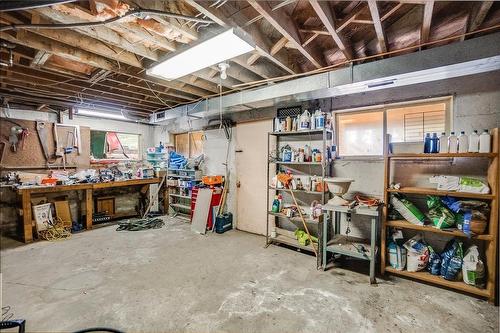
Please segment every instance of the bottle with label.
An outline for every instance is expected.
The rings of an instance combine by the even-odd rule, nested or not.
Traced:
[[[439,138],[437,137],[437,133],[433,133],[431,138],[430,141],[430,153],[438,153],[439,151]]]
[[[299,130],[309,130],[310,128],[310,114],[307,109],[306,109],[300,117],[299,128]]]
[[[448,140],[445,132],[442,132],[440,137],[439,138],[439,152],[442,153],[446,153],[448,152],[448,148],[447,143],[448,145]]]
[[[431,140],[430,133],[426,133],[424,140],[424,153],[430,153],[430,146]]]
[[[316,129],[323,129],[325,125],[325,117],[323,113],[322,113],[320,109],[319,108],[316,112],[316,118],[315,116],[316,122]]]
[[[316,113],[312,113],[311,115],[310,122],[310,129],[312,130],[316,129]]]
[[[466,136],[464,131],[461,131],[461,132],[458,138],[458,152],[460,153],[464,153],[468,152],[468,148],[469,140],[467,134]]]
[[[478,132],[479,131],[475,130],[469,136],[469,144],[468,151],[471,152],[479,152],[479,137]]]
[[[456,133],[452,131],[450,134],[450,136],[448,138],[448,153],[457,153],[458,149],[458,145],[457,136],[454,134]]]
[[[275,213],[279,213],[280,209],[280,205],[279,203],[278,196],[275,196],[275,197],[272,204],[272,212]]]
[[[491,151],[491,137],[487,129],[485,129],[479,138],[479,152],[482,153],[490,153]]]
[[[290,116],[287,116],[286,119],[286,131],[288,132],[292,131],[292,120]]]

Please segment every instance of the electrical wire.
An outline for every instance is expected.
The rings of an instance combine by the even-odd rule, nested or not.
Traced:
[[[16,24],[4,26],[0,27],[0,32],[2,31],[22,29],[63,29],[85,27],[92,27],[104,25],[115,22],[132,15],[136,15],[140,14],[164,16],[172,18],[179,19],[207,24],[215,23],[211,20],[201,19],[194,17],[178,14],[166,12],[158,10],[148,9],[135,9],[128,12],[121,16],[117,16],[106,20],[93,22],[62,23],[60,24]]]

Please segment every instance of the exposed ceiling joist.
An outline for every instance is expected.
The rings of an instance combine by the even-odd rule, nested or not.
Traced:
[[[474,31],[480,27],[494,2],[492,1],[482,1],[478,4],[478,8],[475,14],[472,18],[469,26],[468,31]]]
[[[420,43],[424,43],[428,42],[429,38],[432,19],[432,17],[434,6],[434,0],[430,0],[425,3],[424,8],[423,21],[421,31],[421,38]]]
[[[295,48],[317,68],[321,68],[324,64],[324,60],[319,49],[309,46],[302,47],[302,42],[298,28],[293,20],[289,16],[283,8],[278,9],[274,11],[267,2],[259,2],[256,0],[247,0],[250,5],[258,12],[277,30],[293,44]]]
[[[297,73],[295,66],[286,55],[277,54],[273,55],[270,54],[271,44],[272,44],[266,36],[255,26],[250,26],[244,30],[249,33],[256,45],[256,50],[261,56],[265,57],[288,73],[293,74]],[[198,2],[194,0],[183,0],[188,4],[221,26],[225,27],[236,26],[243,26],[246,20],[239,11],[230,18],[227,18],[220,9],[214,7],[210,7],[209,3],[202,1]]]
[[[33,67],[40,66],[42,66],[48,59],[51,55],[51,54],[45,51],[42,51],[40,50],[36,52],[34,57],[30,65]]]
[[[341,34],[336,31],[335,14],[330,6],[330,3],[328,2],[316,0],[309,0],[309,2],[313,8],[327,30],[329,32],[335,43],[342,52],[347,59],[352,59],[352,49],[343,36],[339,35]]]
[[[379,50],[382,53],[387,52],[387,45],[384,31],[382,25],[377,3],[375,0],[368,0],[368,4],[374,25],[377,37]]]

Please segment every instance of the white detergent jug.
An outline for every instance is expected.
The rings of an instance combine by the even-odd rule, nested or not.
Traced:
[[[471,152],[479,152],[479,138],[478,131],[474,129],[473,133],[470,134],[469,139],[469,144],[468,151]]]
[[[479,152],[482,153],[490,153],[491,151],[491,137],[487,129],[485,129],[479,138]]]
[[[325,125],[325,117],[319,108],[316,112],[316,117],[315,115],[316,123],[316,129],[323,129]]]
[[[464,134],[466,133],[463,131],[462,130],[458,138],[458,152],[460,153],[464,153],[468,152],[468,145],[469,143],[468,136]]]
[[[306,109],[300,117],[299,130],[309,130],[310,128],[310,114],[307,109]]]
[[[450,136],[448,138],[448,153],[457,153],[458,151],[458,143],[457,136],[454,134],[456,133],[452,131],[450,134]]]
[[[445,132],[442,132],[440,137],[439,138],[439,152],[442,153],[447,153],[448,151],[448,140]]]
[[[316,129],[316,118],[315,113],[313,113],[311,114],[310,123],[310,129],[312,130]]]

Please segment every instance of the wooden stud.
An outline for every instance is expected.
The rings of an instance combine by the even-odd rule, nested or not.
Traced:
[[[33,232],[32,219],[31,196],[30,191],[22,190],[21,194],[22,202],[22,208],[23,214],[22,218],[23,226],[23,240],[26,244],[33,241]]]
[[[421,38],[419,42],[424,43],[428,42],[430,33],[430,29],[432,20],[432,15],[434,6],[434,2],[435,1],[431,0],[425,3],[424,10],[423,21],[421,31]]]
[[[368,3],[370,11],[373,21],[378,41],[379,51],[380,53],[384,53],[387,52],[387,44],[385,39],[385,35],[381,22],[380,16],[377,5],[376,0],[368,0]]]

